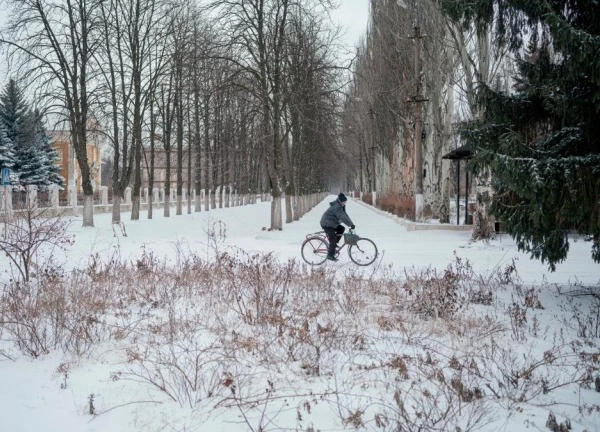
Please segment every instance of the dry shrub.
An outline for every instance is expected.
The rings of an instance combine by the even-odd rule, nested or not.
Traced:
[[[20,351],[29,356],[35,358],[47,353],[59,343],[63,330],[60,324],[63,299],[54,297],[53,293],[34,284],[25,284],[15,283],[6,286],[1,301],[2,307],[1,324],[8,335],[8,339],[12,341]]]
[[[403,279],[391,274],[375,279],[323,267],[313,269],[294,262],[281,263],[271,254],[248,254],[221,247],[211,262],[178,245],[176,263],[167,262],[144,250],[139,259],[123,262],[117,249],[108,259],[92,256],[87,269],[66,273],[50,268],[36,285],[15,284],[3,297],[1,331],[32,357],[56,348],[75,355],[90,353],[98,342],[112,338],[117,352],[127,350],[128,365],[114,374],[113,379],[127,379],[143,383],[181,406],[200,412],[218,407],[238,409],[247,425],[265,425],[280,414],[275,404],[284,399],[287,406],[325,397],[346,426],[403,430],[475,430],[487,422],[492,405],[520,404],[574,382],[586,389],[600,388],[598,373],[599,357],[592,347],[565,343],[560,349],[549,349],[542,356],[502,347],[510,343],[509,316],[503,316],[503,328],[497,315],[506,311],[508,304],[492,309],[498,291],[512,286],[515,300],[513,330],[522,338],[520,312],[541,304],[534,291],[521,289],[513,264],[484,277],[475,273],[469,262],[457,258],[443,272],[407,270]],[[69,383],[70,364],[57,371],[65,388]],[[327,384],[321,394],[304,384],[308,381]],[[480,304],[477,316],[460,313],[473,303]],[[424,324],[422,318],[445,318]],[[596,331],[592,322],[586,334]],[[297,411],[310,413],[309,407]]]
[[[219,268],[214,269],[218,272],[221,282],[223,301],[248,324],[257,324],[280,321],[282,314],[282,310],[291,286],[299,275],[299,264],[293,261],[280,265],[272,254],[254,254],[250,255],[240,254],[235,255],[223,254],[219,258]]]
[[[385,415],[394,419],[395,430],[408,431],[428,431],[432,430],[445,431],[455,430],[468,431],[479,430],[490,421],[492,416],[490,406],[478,388],[469,388],[459,377],[446,378],[441,370],[433,368],[426,374],[429,378],[420,382],[412,381],[408,389],[402,390],[396,389],[393,399],[395,407]]]
[[[526,339],[525,332],[527,320],[527,309],[520,306],[517,302],[513,301],[511,305],[508,307],[507,312],[509,316],[511,325],[512,335],[515,341],[523,341]]]
[[[107,307],[105,294],[87,278],[81,278],[76,272],[69,278],[58,277],[54,271],[46,271],[35,282],[10,284],[6,287],[1,300],[2,324],[11,339],[22,353],[35,358],[59,346],[66,352],[81,355],[87,353],[95,343],[103,339],[105,334],[104,317]]]
[[[128,350],[127,355],[127,360],[131,365],[127,371],[116,374],[112,379],[126,379],[146,383],[163,393],[183,407],[195,408],[209,400],[229,393],[229,389],[238,378],[238,374],[234,375],[235,367],[223,356],[219,346],[212,342],[203,343],[197,342],[203,338],[188,339],[167,331],[157,333],[155,339],[147,343],[142,349]]]
[[[257,353],[268,363],[300,362],[302,374],[318,376],[325,370],[332,370],[334,353],[346,344],[361,345],[361,336],[350,329],[343,321],[346,314],[331,313],[341,308],[348,310],[358,310],[361,283],[354,281],[354,287],[346,292],[339,282],[335,282],[332,274],[319,269],[313,270],[292,260],[284,264],[279,263],[270,255],[238,255],[221,256],[218,270],[221,282],[220,301],[249,328],[238,327],[232,333],[229,343],[247,348]],[[227,329],[230,324],[224,321],[222,328]]]
[[[511,346],[504,347],[492,340],[492,344],[485,344],[478,348],[478,353],[480,373],[487,388],[501,401],[509,407],[519,404],[531,402],[540,396],[573,384],[584,386],[589,379],[589,371],[598,368],[598,362],[576,350],[574,344],[568,344],[561,346],[555,346],[539,354],[532,352],[525,354],[517,351]]]
[[[409,296],[410,310],[420,316],[426,318],[451,318],[466,304],[465,299],[459,290],[459,276],[450,265],[441,275],[436,269],[429,268],[418,270],[406,271],[406,279],[404,284],[404,288]]]
[[[544,309],[539,299],[538,294],[535,289],[536,288],[530,287],[532,288],[527,289],[524,296],[524,306],[528,308],[539,309]]]
[[[570,318],[565,321],[566,327],[576,330],[578,337],[588,339],[600,337],[600,285],[594,286],[584,286],[580,282],[570,287],[565,291],[559,288],[558,293],[566,295],[567,304],[562,307],[569,313]]]
[[[408,303],[409,310],[425,318],[451,318],[470,304],[492,305],[496,297],[496,292],[512,287],[517,293],[522,291],[519,278],[516,272],[514,261],[503,268],[497,268],[487,276],[477,274],[469,261],[458,257],[455,252],[455,258],[442,272],[432,268],[420,269],[412,268],[404,270],[404,276],[403,288],[408,298]],[[395,304],[404,304],[406,300],[389,289],[390,300]],[[535,303],[535,296],[531,302],[540,308],[542,304]]]
[[[11,263],[18,271],[18,278],[27,283],[33,275],[33,270],[39,266],[36,260],[38,251],[45,248],[51,251],[55,248],[62,249],[73,244],[73,237],[67,233],[70,222],[62,217],[47,217],[47,209],[38,207],[36,203],[28,203],[26,208],[19,212],[15,212],[13,219],[5,222],[3,228],[0,232],[0,251],[7,256]]]
[[[393,214],[399,217],[414,220],[415,209],[414,198],[410,197],[393,195],[382,195],[377,197],[377,206],[381,209]]]

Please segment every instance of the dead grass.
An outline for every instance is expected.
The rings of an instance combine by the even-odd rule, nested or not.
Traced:
[[[382,195],[377,197],[377,207],[383,210],[405,219],[414,220],[415,211],[414,198],[394,195]]]

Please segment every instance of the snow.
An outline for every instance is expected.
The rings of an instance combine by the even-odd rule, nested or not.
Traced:
[[[55,350],[36,359],[27,358],[11,348],[12,360],[0,358],[0,422],[4,431],[100,431],[115,430],[124,432],[164,430],[197,431],[245,431],[260,421],[260,409],[215,407],[210,397],[192,408],[174,402],[151,386],[139,380],[125,379],[117,374],[136,369],[110,341],[104,341],[88,356],[74,357]],[[528,359],[552,349],[560,350],[551,335],[564,327],[567,305],[553,287],[566,288],[574,284],[597,286],[600,282],[600,266],[591,260],[591,244],[580,239],[573,239],[567,260],[550,273],[547,266],[517,251],[515,243],[506,233],[489,242],[471,242],[469,231],[440,230],[437,224],[430,230],[408,230],[398,219],[351,199],[346,208],[357,227],[357,233],[375,241],[381,256],[374,266],[358,269],[343,252],[339,262],[326,264],[322,267],[333,273],[331,290],[347,287],[350,296],[361,276],[383,282],[393,275],[413,274],[431,269],[442,271],[458,257],[471,263],[475,272],[485,277],[514,262],[524,287],[536,290],[545,309],[534,310],[543,337],[526,337],[516,342],[504,336],[506,357],[511,354],[511,344],[522,345],[513,362],[526,364]],[[49,250],[38,262],[51,259],[60,269],[85,269],[95,255],[102,260],[113,258],[134,263],[146,252],[175,264],[183,256],[194,253],[209,260],[214,258],[215,250],[272,253],[277,261],[301,260],[300,246],[306,235],[320,230],[319,218],[334,196],[329,196],[298,221],[285,225],[282,231],[267,231],[271,202],[180,215],[164,218],[161,210],[154,210],[154,219],[148,220],[144,211],[140,221],[130,221],[128,212],[123,214],[124,227],[112,227],[110,213],[94,215],[95,228],[82,228],[80,217],[73,217],[69,230],[75,237],[75,243],[65,251]],[[380,329],[372,328],[364,333],[372,339],[372,352],[360,354],[331,350],[324,353],[330,360],[331,369],[321,375],[302,378],[303,363],[299,362],[275,364],[253,362],[251,357],[211,365],[215,371],[241,377],[239,392],[266,384],[265,376],[277,377],[273,394],[289,394],[287,398],[269,400],[268,409],[273,420],[264,430],[307,429],[314,424],[314,430],[354,430],[349,424],[343,425],[332,406],[364,406],[369,413],[378,408],[377,392],[395,380],[390,372],[365,369],[362,385],[373,389],[362,393],[350,377],[353,364],[367,365],[401,352],[414,357],[422,353],[407,342],[406,338],[428,335],[446,345],[447,355],[468,358],[484,347],[481,341],[473,340],[471,346],[463,345],[436,320],[420,320],[414,318],[404,323],[407,327],[390,338]],[[573,430],[600,430],[600,415],[596,412],[577,416],[578,404],[599,404],[600,395],[592,390],[578,389],[572,385],[537,398],[535,403],[495,409],[491,422],[480,430],[543,430],[549,411],[578,419]],[[376,298],[369,298],[373,312],[370,316],[362,311],[348,321],[341,317],[330,317],[331,322],[346,326],[370,326],[379,312]],[[511,293],[506,292],[496,309],[478,305],[473,308],[473,320],[502,315],[510,303]],[[214,323],[204,323],[199,328],[189,330],[203,348],[217,340],[204,331]],[[11,276],[8,259],[0,258],[0,283],[7,284]],[[252,335],[225,313],[221,325],[230,325],[242,336]],[[358,430],[393,430],[378,427],[372,422],[363,424]],[[598,352],[598,338],[587,339],[589,351]],[[262,346],[265,359],[271,354],[276,355],[276,346]],[[6,335],[0,332],[0,348],[7,348]],[[91,394],[95,411],[97,416],[89,415]],[[157,355],[161,348],[158,344],[147,355]],[[130,310],[140,312],[142,306],[132,305]],[[187,310],[192,305],[179,305],[180,311]],[[404,382],[405,390],[417,383]],[[305,396],[292,395],[292,389]],[[410,364],[407,373],[415,373]],[[204,319],[199,311],[198,323]],[[302,411],[303,421],[296,418]],[[363,296],[376,295],[366,291]],[[225,369],[233,364],[237,369]]]

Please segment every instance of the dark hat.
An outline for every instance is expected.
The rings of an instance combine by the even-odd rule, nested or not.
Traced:
[[[342,193],[341,192],[338,196],[338,198],[340,202],[344,202],[347,201],[347,197]]]

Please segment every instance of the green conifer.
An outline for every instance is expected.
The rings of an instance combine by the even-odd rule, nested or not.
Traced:
[[[592,258],[600,263],[600,18],[600,3],[592,0],[570,1],[505,0],[494,2],[496,23],[502,32],[496,39],[497,43],[510,47],[518,60],[518,73],[513,91],[504,92],[482,86],[479,96],[485,109],[482,121],[467,123],[463,136],[476,153],[474,162],[477,169],[490,169],[495,195],[490,211],[504,223],[506,230],[515,238],[520,249],[549,264],[551,270],[568,255],[570,233],[578,233],[593,241]],[[471,2],[457,0],[446,2],[464,5]]]

